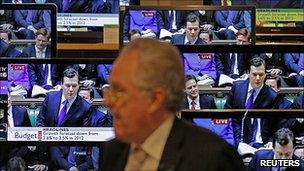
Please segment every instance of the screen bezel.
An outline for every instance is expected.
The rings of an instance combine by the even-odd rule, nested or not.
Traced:
[[[123,39],[124,16],[124,13],[129,10],[186,10],[184,11],[191,10],[199,10],[197,9],[214,11],[219,10],[243,10],[243,11],[247,10],[251,11],[252,18],[251,23],[252,28],[251,35],[251,41],[252,41],[251,45],[255,45],[256,39],[255,31],[256,17],[256,13],[255,6],[237,6],[239,5],[233,6],[225,6],[227,7],[221,6],[214,6],[194,5],[186,5],[180,6],[181,5],[177,6],[120,6],[119,17],[119,24],[120,22],[119,29],[119,47],[120,49],[124,46]],[[190,46],[188,45],[178,45],[181,46]],[[212,46],[216,46],[214,45],[209,45]],[[202,46],[206,46],[208,45],[204,45]]]
[[[52,3],[40,4],[31,3],[23,4],[16,4],[2,3],[0,9],[9,10],[26,10],[30,9],[35,10],[49,10],[51,11],[50,15],[51,19],[51,28],[52,32],[50,36],[51,42],[50,41],[51,51],[51,58],[56,57],[57,57],[57,7],[56,5]]]

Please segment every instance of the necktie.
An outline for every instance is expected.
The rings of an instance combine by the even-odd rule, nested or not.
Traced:
[[[195,110],[195,106],[196,104],[194,100],[191,102],[191,110]]]
[[[44,85],[47,85],[48,76],[49,70],[49,65],[47,64],[45,64],[44,71]]]
[[[246,103],[245,107],[247,108],[245,109],[252,109],[254,105],[254,98],[255,90],[253,89],[251,90],[252,92]]]
[[[191,45],[191,42],[189,41],[185,44],[187,45]]]
[[[234,74],[235,58],[235,54],[233,53],[231,53],[230,62],[230,74]]]
[[[32,21],[34,16],[34,11],[32,10],[28,10],[27,14],[26,21],[28,24],[32,25]]]
[[[136,147],[135,147],[129,157],[128,162],[126,166],[125,171],[129,171],[140,170],[143,165],[144,162],[147,157],[147,153],[144,151],[138,146]]]
[[[76,149],[76,147],[75,146],[71,146],[69,150],[68,158],[68,162],[72,164],[74,166],[76,166],[76,160],[75,162],[76,153],[75,155]]]
[[[66,12],[68,10],[70,3],[70,1],[68,0],[63,0],[62,5],[63,5],[62,12]]]
[[[232,24],[233,24],[234,15],[234,11],[228,11],[227,20],[226,19],[227,23]]]
[[[66,115],[67,110],[68,100],[65,100],[63,103],[64,105],[60,111],[58,117],[58,121],[57,126],[61,126],[63,122]]]
[[[304,70],[304,53],[300,53],[299,56],[298,66],[303,70]]]

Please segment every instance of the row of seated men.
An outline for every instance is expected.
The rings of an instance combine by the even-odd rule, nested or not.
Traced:
[[[125,13],[123,25],[124,39],[127,40],[127,36],[130,30],[136,29],[140,31],[144,37],[155,37],[164,38],[160,35],[161,30],[164,29],[176,35],[182,35],[190,29],[188,22],[193,26],[197,27],[196,30],[201,28],[212,31],[216,39],[229,40],[234,40],[236,34],[239,29],[246,28],[250,33],[252,29],[251,22],[252,17],[250,11],[233,10],[233,11],[226,10],[222,10],[212,11],[208,10],[198,11],[200,10],[192,11],[164,10],[130,10]],[[190,42],[197,44],[203,44],[206,42]],[[185,44],[180,42],[181,43],[173,43],[176,44]]]
[[[79,78],[76,70],[69,68],[63,72],[62,87],[61,91],[49,93],[42,105],[37,120],[36,126],[49,126],[53,127],[60,126],[94,126],[93,122],[99,119],[92,119],[94,115],[91,112],[91,106],[83,99],[77,95],[79,84]],[[225,108],[279,108],[285,100],[269,87],[264,84],[265,75],[265,64],[261,58],[257,58],[252,61],[249,80],[237,82],[227,100]],[[253,121],[253,127],[258,127],[255,138],[255,141],[252,145],[251,140],[253,130],[248,117],[244,124],[246,129],[241,130],[241,122],[237,119],[228,119],[226,123],[222,125],[213,125],[210,129],[217,133],[230,143],[237,147],[240,142],[247,143],[255,147],[260,147],[267,144],[271,146],[270,140],[277,127],[270,127],[267,119],[262,119]],[[185,109],[215,108],[214,100],[204,96],[198,96],[197,84],[194,76],[187,76],[185,86],[185,90],[187,97],[185,100]],[[44,149],[44,155],[50,155],[51,160],[52,164],[44,164],[50,167],[60,168],[67,170],[75,167],[81,170],[82,163],[73,164],[69,156],[75,149],[75,147],[51,147],[48,149]],[[296,136],[303,136],[303,130],[298,130],[293,128],[303,128],[303,120],[299,119],[280,120],[285,126],[295,131]],[[9,126],[24,126],[26,125],[17,125],[15,120],[24,120],[17,123],[25,123],[25,120],[29,120],[26,114],[15,115],[12,107],[12,117],[8,119]],[[24,149],[29,152],[37,150],[32,147],[20,147],[17,151]],[[89,162],[92,162],[94,153],[92,151],[92,155],[87,158]],[[234,91],[235,89],[240,90],[239,85],[242,85],[242,90],[249,92]],[[302,100],[299,104],[303,109],[303,96],[299,96]],[[12,153],[12,156],[21,156],[17,153]],[[205,125],[194,121],[197,124],[206,127]],[[41,161],[37,161],[33,165],[42,163]],[[287,102],[290,107],[292,102]],[[249,95],[248,100],[244,99]],[[243,99],[241,102],[236,99]],[[83,94],[80,89],[79,94]],[[86,160],[82,160],[78,162],[83,162]],[[215,131],[220,129],[220,131]]]

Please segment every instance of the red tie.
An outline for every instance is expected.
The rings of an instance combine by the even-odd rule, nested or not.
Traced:
[[[191,110],[195,110],[195,104],[196,104],[194,100],[191,102]]]

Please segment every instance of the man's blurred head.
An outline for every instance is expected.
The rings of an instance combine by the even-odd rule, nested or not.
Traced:
[[[113,124],[115,128],[115,134],[118,140],[130,143],[132,142],[140,144],[164,121],[171,115],[180,110],[183,98],[184,80],[184,76],[182,61],[179,53],[177,49],[171,45],[147,38],[139,38],[129,43],[122,51],[113,66],[109,80],[110,88],[105,95],[105,103],[110,109],[113,115]]]
[[[200,30],[199,25],[200,27],[199,22],[200,22],[198,17],[193,13],[191,13],[187,16],[186,23],[186,36],[188,40],[189,41],[194,42],[198,37]]]
[[[94,97],[94,92],[92,88],[88,87],[80,87],[79,90],[78,95],[87,101],[87,102],[92,103],[92,101]]]
[[[293,145],[294,137],[293,132],[291,131],[287,128],[280,128],[275,134],[274,138],[273,149],[275,157],[275,159],[292,159],[293,154],[294,150],[294,143]]]
[[[62,85],[63,93],[64,97],[69,100],[74,98],[77,95],[79,87],[79,77],[78,73],[75,69],[71,68],[67,68],[63,73]]]
[[[245,28],[243,28],[239,30],[236,35],[236,42],[238,45],[247,44],[248,44],[248,40],[249,34],[248,30]]]
[[[213,39],[213,35],[211,31],[209,30],[204,30],[200,32],[199,37],[203,40],[208,44],[211,44]]]
[[[36,42],[36,46],[39,50],[43,51],[47,46],[49,42],[50,34],[47,30],[46,28],[43,28],[39,29],[36,33],[36,39],[35,37]]]
[[[271,78],[267,78],[265,82],[266,86],[267,85],[275,91],[278,92],[280,91],[281,83],[281,81],[279,77],[269,77]]]
[[[266,77],[265,62],[262,58],[258,57],[254,58],[250,61],[250,73],[249,75],[250,83],[253,88],[257,88],[261,87],[264,83]]]
[[[197,98],[199,94],[197,80],[194,75],[186,75],[185,90],[186,93],[189,98],[193,100]]]
[[[11,42],[11,40],[12,36],[10,32],[6,31],[0,31],[0,37],[2,40],[8,44],[12,43]]]

